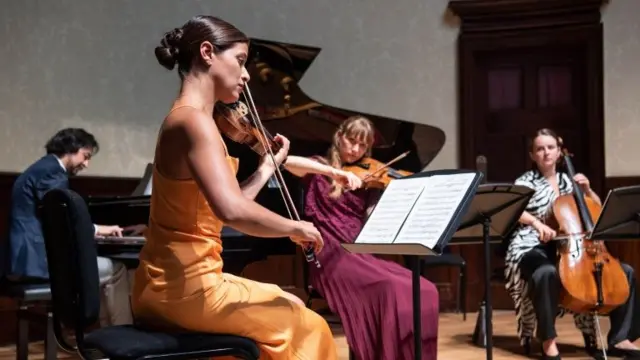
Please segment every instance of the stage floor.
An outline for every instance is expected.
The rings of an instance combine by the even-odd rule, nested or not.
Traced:
[[[461,314],[440,314],[438,359],[477,360],[485,359],[485,349],[477,347],[471,343],[471,338],[474,328],[477,314],[471,313],[467,315],[467,321],[463,321]],[[526,359],[515,335],[516,328],[515,317],[512,311],[495,311],[493,319],[494,337],[493,335],[494,344],[493,359]],[[573,324],[573,317],[565,317],[557,321],[557,328],[563,359],[590,359],[582,350],[583,346],[582,336]],[[340,355],[340,360],[348,360],[348,350],[346,341],[340,326],[334,326],[334,332]],[[35,342],[30,345],[30,354],[29,359],[44,359],[42,342]],[[15,360],[15,345],[7,345],[0,348],[0,360]],[[78,359],[80,358],[60,351],[57,359]],[[608,318],[604,317],[601,322],[605,337],[609,327]],[[537,348],[533,355],[539,355]]]

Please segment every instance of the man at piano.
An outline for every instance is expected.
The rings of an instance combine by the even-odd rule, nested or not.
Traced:
[[[37,213],[37,208],[45,193],[54,188],[69,188],[68,177],[75,175],[87,167],[93,155],[97,153],[99,146],[93,135],[80,128],[66,128],[57,132],[45,145],[46,154],[26,169],[16,180],[12,188],[9,227],[9,256],[5,257],[8,262],[4,267],[6,279],[10,281],[46,283],[49,277],[46,254],[41,225]],[[102,291],[101,326],[132,323],[132,319],[129,301],[129,284],[125,265],[99,256],[97,260]],[[122,236],[123,228],[113,225],[95,225],[95,236]]]

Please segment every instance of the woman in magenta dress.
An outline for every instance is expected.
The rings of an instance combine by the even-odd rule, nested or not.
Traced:
[[[350,253],[341,247],[341,243],[350,243],[355,240],[380,192],[375,190],[361,189],[346,192],[336,181],[322,175],[308,174],[289,167],[290,172],[302,176],[305,187],[305,200],[304,215],[321,233],[325,244],[322,252],[316,255],[323,268],[309,266],[311,285],[327,300],[330,310],[339,315],[343,325],[348,343],[358,360],[397,360],[414,358],[413,336],[412,281],[411,272],[397,263],[381,259],[372,255]],[[346,120],[337,131],[326,159],[318,157],[314,159],[340,169],[345,163],[353,163],[370,154],[374,136],[374,127],[368,119],[358,116]],[[439,304],[437,288],[425,278],[421,278],[422,359],[436,359]]]

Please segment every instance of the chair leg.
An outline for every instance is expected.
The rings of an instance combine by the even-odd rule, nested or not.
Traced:
[[[461,293],[463,276],[462,266],[460,266],[459,271],[459,278],[457,282],[457,286],[456,307],[456,313],[461,313],[461,307],[462,291]]]
[[[460,274],[460,287],[461,301],[461,305],[463,316],[463,321],[466,321],[467,315],[466,299],[467,291],[467,275],[466,262],[462,264]]]
[[[53,321],[53,314],[49,311],[47,314],[47,322],[46,326],[47,326],[46,332],[45,343],[45,360],[56,360],[57,356],[57,342],[55,336]]]
[[[16,345],[16,360],[28,360],[29,350],[28,351],[29,341],[29,331],[28,308],[26,305],[20,304],[17,314],[17,335],[18,337]]]

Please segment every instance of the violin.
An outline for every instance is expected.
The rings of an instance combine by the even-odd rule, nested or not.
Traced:
[[[214,110],[213,117],[216,124],[220,131],[226,135],[229,139],[235,142],[247,145],[260,156],[266,155],[267,151],[265,145],[274,153],[280,150],[281,145],[275,141],[273,136],[264,128],[264,134],[249,117],[249,109],[247,105],[241,101],[230,104],[216,103]]]
[[[275,165],[274,153],[281,149],[281,145],[275,141],[274,137],[265,129],[258,115],[258,112],[253,102],[250,90],[247,83],[242,93],[245,100],[250,106],[241,101],[230,104],[217,103],[214,108],[213,119],[221,133],[225,134],[230,140],[249,146],[252,150],[261,156],[269,155]],[[276,165],[275,170],[276,179],[288,213],[291,218],[297,221],[301,220],[294,202],[287,187],[279,167]],[[303,247],[304,254],[307,262],[315,264],[316,268],[321,268],[321,264],[316,258],[312,247]]]
[[[563,160],[573,187],[573,193],[559,196],[552,205],[552,212],[547,221],[549,226],[555,229],[559,235],[558,254],[558,269],[561,282],[560,302],[563,307],[577,313],[582,313],[595,311],[600,314],[606,314],[627,301],[630,291],[625,273],[619,261],[610,254],[602,240],[593,240],[587,237],[594,226],[594,222],[601,214],[601,206],[585,195],[574,179],[576,173],[567,150],[563,149]]]
[[[391,164],[400,160],[410,153],[408,151],[386,163],[383,163],[375,159],[368,157],[363,158],[359,162],[352,164],[347,164],[342,167],[342,171],[350,171],[359,177],[363,182],[363,188],[385,189],[389,184],[391,180],[401,178],[406,176],[413,175],[413,173],[405,170],[397,170],[390,167]]]

